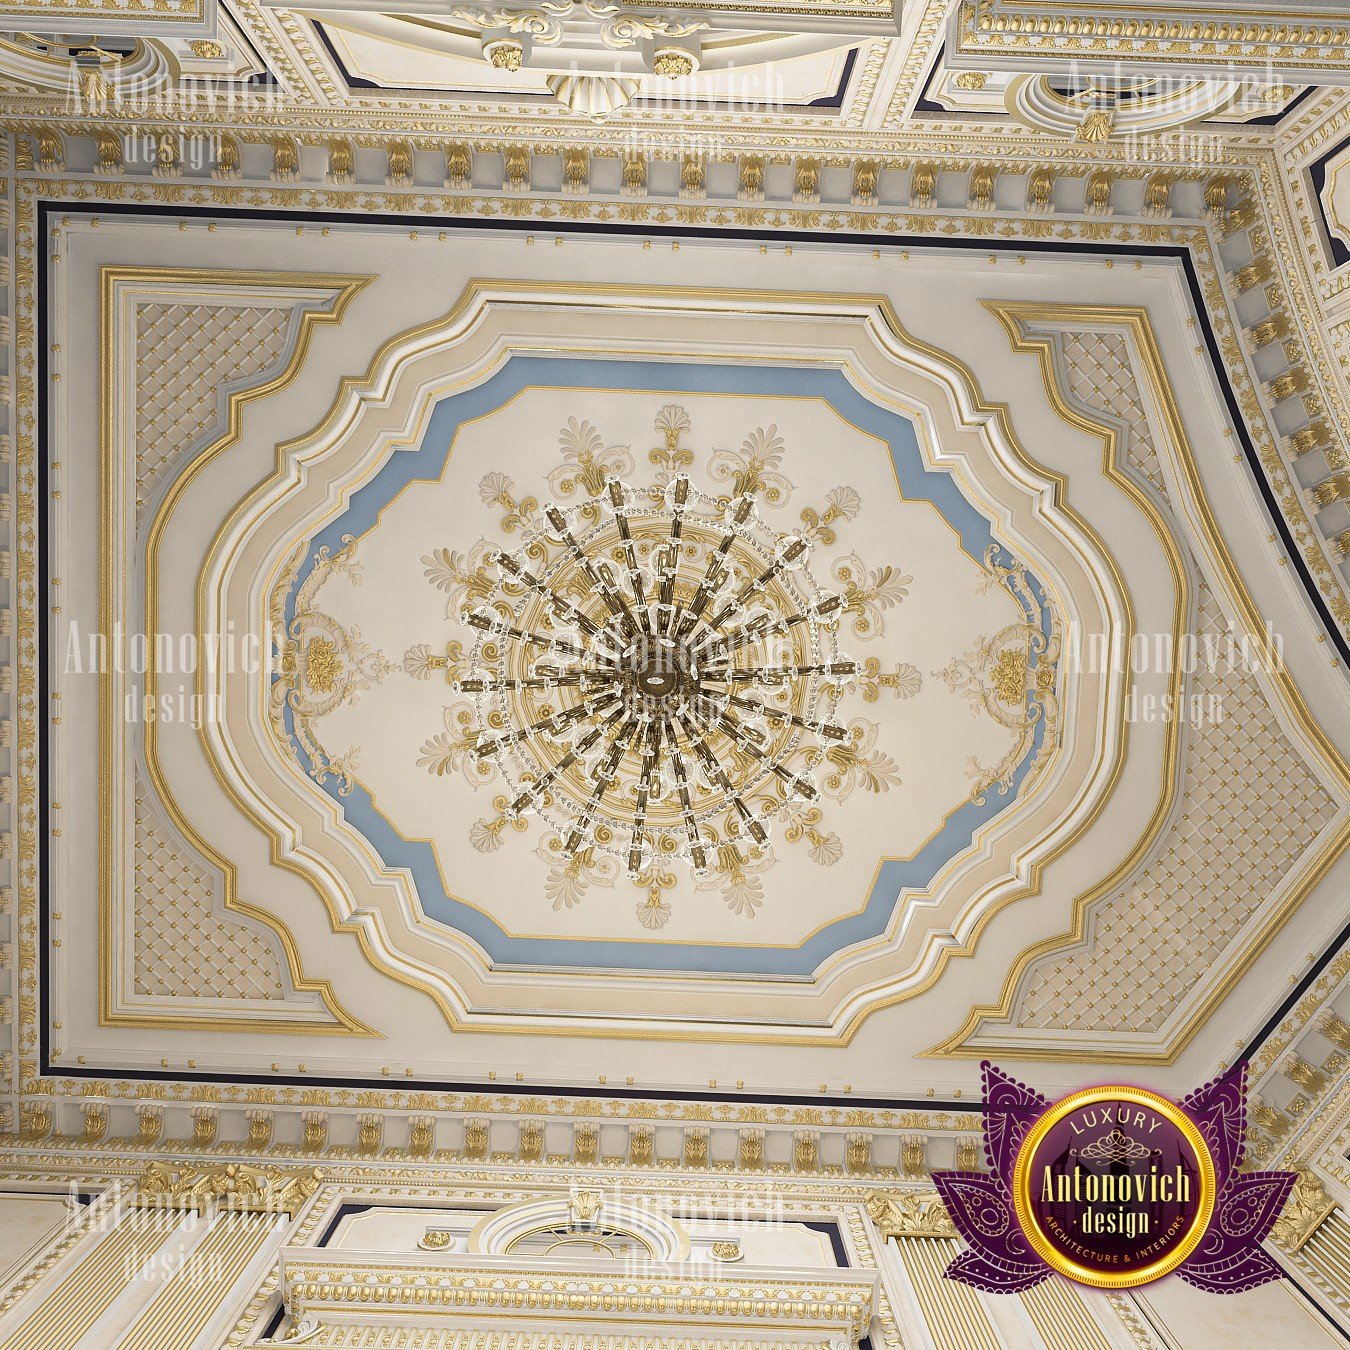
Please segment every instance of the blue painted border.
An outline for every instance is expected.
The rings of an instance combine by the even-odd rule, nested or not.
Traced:
[[[888,444],[905,499],[930,502],[957,532],[964,550],[981,564],[988,548],[1005,567],[1013,561],[992,536],[989,521],[962,495],[950,475],[926,468],[911,420],[864,397],[837,369],[519,356],[476,387],[438,400],[418,446],[396,452],[378,473],[351,496],[347,509],[311,539],[308,556],[287,599],[285,621],[293,619],[295,594],[312,571],[316,552],[325,547],[336,554],[347,535],[359,538],[375,526],[381,510],[411,482],[437,480],[443,473],[459,427],[493,412],[527,388],[631,390],[661,394],[704,393],[819,398],[854,425]],[[926,888],[940,869],[969,845],[975,834],[1014,800],[1040,747],[1045,729],[1040,723],[1006,794],[992,790],[984,801],[963,803],[913,858],[884,861],[863,911],[826,926],[795,948],[509,935],[485,914],[447,891],[429,842],[404,838],[377,809],[359,782],[343,797],[331,775],[320,785],[389,867],[408,869],[427,916],[465,934],[482,947],[494,963],[555,968],[661,971],[805,978],[839,949],[873,939],[886,929],[902,892]],[[294,755],[307,774],[312,764],[292,733]],[[293,714],[285,713],[288,732],[293,733]],[[1043,587],[1029,578],[1043,600]]]

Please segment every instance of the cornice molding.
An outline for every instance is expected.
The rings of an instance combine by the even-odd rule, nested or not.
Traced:
[[[713,1279],[672,1266],[638,1264],[584,1274],[548,1260],[524,1264],[487,1258],[457,1257],[451,1261],[366,1255],[355,1251],[292,1247],[282,1254],[283,1302],[293,1318],[324,1320],[335,1312],[350,1320],[416,1310],[419,1318],[433,1321],[441,1317],[546,1317],[559,1328],[591,1323],[597,1314],[622,1323],[717,1322],[728,1328],[770,1329],[780,1326],[860,1337],[871,1322],[877,1279],[875,1271],[811,1272],[758,1270],[737,1266],[733,1277]]]

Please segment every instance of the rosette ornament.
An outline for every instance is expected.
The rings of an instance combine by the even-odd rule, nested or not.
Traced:
[[[714,498],[678,475],[664,487],[635,487],[611,478],[594,499],[576,507],[545,506],[541,526],[518,551],[489,554],[492,590],[465,620],[478,633],[458,690],[472,700],[478,724],[472,756],[493,766],[508,786],[508,817],[533,812],[554,827],[564,856],[592,849],[618,858],[635,878],[655,864],[682,857],[700,875],[714,864],[718,845],[729,840],[767,844],[771,820],[789,805],[819,798],[813,769],[848,732],[834,720],[835,708],[857,665],[839,650],[837,628],[847,600],[818,586],[810,572],[808,539],[775,531],[759,516],[753,497]]]

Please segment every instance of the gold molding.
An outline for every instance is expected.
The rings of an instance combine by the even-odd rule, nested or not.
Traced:
[[[1047,399],[1061,420],[1102,440],[1107,462],[1113,462],[1117,435],[1113,427],[1077,411],[1061,389],[1053,354],[1053,337],[1029,333],[1023,325],[1048,324],[1123,328],[1141,358],[1154,399],[1162,411],[1179,466],[1194,501],[1204,540],[1218,561],[1221,577],[1291,716],[1318,749],[1343,790],[1350,786],[1350,767],[1313,717],[1287,670],[1270,647],[1259,612],[1243,582],[1210,509],[1147,310],[1141,307],[1076,306],[1030,302],[987,303],[1007,332],[1013,351],[1037,355]],[[1092,1062],[1173,1064],[1256,959],[1263,948],[1350,843],[1350,821],[1325,843],[1300,884],[1248,945],[1248,951],[1220,985],[1189,1014],[1168,1052],[1118,1051],[1093,1053]],[[1009,1018],[1018,986],[1033,963],[1047,954],[1083,942],[1091,906],[1125,874],[1094,887],[1076,899],[1071,931],[1036,944],[1017,956],[995,1003],[973,1005],[959,1030],[927,1053],[934,1055],[980,1058],[989,1048],[969,1045],[985,1023]],[[1078,1047],[1055,1050],[1018,1045],[1012,1052],[1021,1059],[1081,1061],[1084,1052]],[[1131,484],[1129,491],[1144,503],[1148,499]]]
[[[35,180],[21,175],[18,180],[16,311],[31,334],[35,197],[66,194],[72,206],[97,211],[96,193],[130,200],[168,202],[186,200],[184,185],[129,182],[99,184],[75,177]],[[33,441],[23,428],[31,424],[35,375],[32,352],[20,341],[15,366],[18,420],[16,485],[20,567],[31,565],[36,510],[32,493]],[[263,204],[391,209],[411,199],[365,189],[348,193],[268,189],[267,185],[232,188],[209,183],[200,189],[206,201],[223,207]],[[742,213],[735,221],[726,211],[657,202],[622,205],[629,223],[658,232],[667,224],[768,226],[779,213],[767,208]],[[1204,281],[1207,306],[1226,322],[1230,311],[1219,306],[1221,286],[1205,230],[1193,221],[1164,225],[1129,226],[1130,238],[1174,243],[1191,251]],[[32,656],[35,598],[19,587],[20,654],[17,684],[21,714],[15,729],[22,753],[31,757],[42,718],[31,715],[36,706]],[[20,1056],[16,1059],[25,1094],[31,1103],[98,1090],[98,1086],[40,1077],[32,1052],[36,1041],[33,998],[20,996]],[[914,220],[931,227],[933,217],[903,211],[859,212],[832,208],[820,211],[781,213],[783,226],[820,229],[844,228],[852,221],[884,238]],[[21,808],[17,840],[20,968],[31,973],[34,961],[35,835]],[[425,193],[427,209],[472,214],[499,214],[509,203],[489,192],[456,197]],[[172,1093],[218,1093],[217,1088],[151,1081],[135,1086],[153,1098],[175,1099]],[[1102,225],[1081,222],[1069,212],[1056,228],[1073,239],[1105,239]],[[1217,326],[1227,375],[1244,368],[1223,322]],[[614,211],[613,202],[578,203],[578,218]],[[1260,182],[1266,163],[1242,166],[1246,182]],[[271,1087],[250,1088],[240,1101],[268,1101]],[[32,803],[32,776],[20,776],[20,802]],[[962,228],[959,212],[943,211],[936,218],[954,229]],[[1302,314],[1306,312],[1303,280],[1290,276],[1288,284],[1296,289]],[[1006,147],[1015,168],[1027,151],[1014,144]],[[814,1108],[802,1108],[793,1114],[810,1124]],[[310,1089],[326,1103],[338,1098],[324,1089]],[[113,1079],[110,1090],[127,1091],[134,1085]],[[997,245],[1015,251],[1015,237]],[[402,1100],[401,1093],[381,1094],[386,1100]],[[539,219],[540,232],[551,229],[549,220]],[[1236,162],[1227,150],[1223,162]]]
[[[873,1190],[866,1196],[866,1211],[884,1239],[899,1240],[903,1238],[956,1238],[957,1231],[937,1191],[887,1193]]]
[[[321,1168],[281,1168],[270,1164],[262,1167],[234,1162],[214,1167],[201,1167],[188,1163],[166,1163],[158,1160],[150,1163],[143,1173],[133,1203],[136,1207],[187,1211],[202,1213],[212,1209],[243,1214],[280,1214],[293,1218],[317,1192],[325,1177]]]
[[[1061,59],[1100,62],[1177,60],[1187,44],[1194,49],[1187,55],[1244,67],[1271,66],[1333,70],[1345,68],[1344,52],[1350,27],[1324,11],[1236,3],[1207,12],[1183,11],[1173,4],[1118,0],[1104,6],[1083,0],[1025,0],[1014,9],[1002,0],[961,0],[955,21],[955,50],[963,56],[1032,59],[1048,52]],[[1341,59],[1309,58],[1310,48],[1335,50]]]
[[[271,379],[231,393],[226,406],[226,431],[185,466],[166,494],[146,537],[145,628],[157,632],[157,579],[159,545],[168,521],[187,484],[210,462],[239,438],[243,406],[287,387],[303,367],[316,326],[341,323],[348,305],[373,277],[332,274],[103,265],[100,270],[100,559],[100,630],[107,634],[114,616],[116,569],[107,555],[114,535],[115,437],[114,400],[121,396],[114,383],[115,354],[114,305],[116,287],[123,282],[229,286],[289,286],[336,292],[324,308],[304,309],[291,353],[284,368]],[[285,923],[261,907],[238,897],[235,867],[204,840],[186,818],[164,780],[158,760],[156,719],[143,722],[147,772],[156,795],[181,835],[223,874],[225,909],[265,924],[280,940],[296,991],[317,994],[336,1021],[271,1019],[245,1016],[206,1018],[174,1014],[113,1012],[114,904],[110,843],[101,824],[99,832],[99,1021],[101,1026],[146,1026],[170,1029],[267,1031],[285,1033],[379,1035],[342,1008],[328,980],[306,978],[297,942]],[[100,676],[99,757],[100,799],[111,800],[109,779],[112,739],[120,722],[109,671]],[[146,696],[156,695],[155,662],[146,664]]]
[[[327,413],[307,433],[277,445],[274,475],[241,498],[220,524],[207,552],[212,557],[249,502],[280,476],[286,457],[299,446],[331,436],[344,418],[351,393],[375,389],[376,373],[396,349],[432,334],[451,330],[487,292],[583,294],[587,305],[604,308],[634,296],[655,307],[688,300],[770,303],[775,314],[791,314],[806,306],[836,305],[866,320],[865,310],[902,349],[928,357],[943,372],[929,377],[950,389],[959,384],[975,419],[996,424],[1003,443],[1023,467],[1055,484],[1055,503],[1091,541],[1121,590],[1127,637],[1134,632],[1134,607],[1113,558],[1095,529],[1067,501],[1067,479],[1030,457],[1015,431],[1007,403],[986,401],[973,370],[959,358],[909,333],[887,295],[873,293],[787,292],[714,287],[559,283],[472,278],[446,314],[391,336],[373,355],[363,376],[343,376]],[[692,1026],[677,1033],[660,1030],[587,1025],[579,1018],[577,1027],[501,1026],[461,1016],[443,991],[396,968],[372,944],[364,926],[342,919],[329,895],[313,886],[328,911],[334,932],[354,933],[367,962],[378,972],[433,999],[451,1029],[506,1035],[586,1036],[610,1039],[788,1045],[849,1045],[865,1021],[879,1011],[922,994],[938,983],[952,957],[972,955],[989,922],[1009,904],[1039,893],[1043,868],[1069,848],[1102,812],[1123,768],[1123,757],[1116,762],[1106,794],[1075,832],[1030,867],[1030,882],[996,898],[973,922],[963,943],[938,947],[932,971],[914,987],[870,1002],[836,1027],[833,1039],[771,1031],[701,1031]],[[241,812],[270,837],[273,861],[279,859],[279,841],[272,826],[231,787],[206,745],[214,776]],[[1164,787],[1153,819],[1159,823],[1167,816],[1176,782],[1175,728],[1170,728]],[[1177,590],[1173,625],[1178,641],[1188,602],[1187,576],[1174,550],[1168,554]],[[197,628],[204,627],[204,567],[197,583]],[[198,669],[198,694],[203,694],[204,671]],[[1179,693],[1181,674],[1175,673],[1172,695]],[[1165,549],[1170,536],[1161,531]]]
[[[1337,1202],[1326,1194],[1321,1178],[1307,1167],[1300,1169],[1294,1186],[1277,1221],[1271,1231],[1272,1239],[1291,1255],[1295,1254],[1310,1240],[1320,1227],[1337,1210]]]

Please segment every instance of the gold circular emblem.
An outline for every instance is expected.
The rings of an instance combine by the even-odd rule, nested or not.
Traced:
[[[1192,1254],[1205,1235],[1215,1207],[1216,1176],[1212,1156],[1195,1122],[1175,1103],[1151,1091],[1129,1086],[1101,1086],[1071,1094],[1049,1107],[1027,1131],[1013,1167],[1013,1202],[1019,1224],[1032,1248],[1055,1272],[1079,1283],[1109,1289],[1133,1288],[1170,1274]]]

